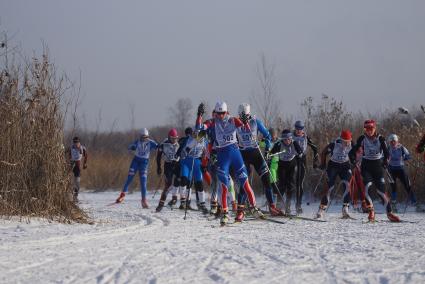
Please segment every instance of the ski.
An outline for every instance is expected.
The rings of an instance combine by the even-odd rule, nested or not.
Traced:
[[[328,222],[325,220],[312,218],[300,216],[294,215],[289,215],[284,217],[291,219],[300,220],[316,222]]]
[[[286,222],[284,221],[274,219],[267,216],[262,216],[264,217],[255,218],[249,217],[244,219],[244,221],[268,221],[269,222],[281,224],[286,224]],[[244,222],[243,221],[241,222],[240,223]]]
[[[312,218],[300,216],[298,215],[286,215],[280,216],[282,215],[277,216],[273,216],[269,214],[271,213],[267,213],[266,216],[272,218],[285,218],[293,220],[302,220],[306,221],[321,222],[328,222],[325,220]]]
[[[344,216],[346,217],[342,216],[344,217],[340,217],[340,219],[347,220],[357,220],[359,219],[349,216]]]
[[[374,223],[392,223],[396,224],[399,223],[403,223],[416,224],[420,222],[418,221],[401,220],[398,222],[393,222],[389,220],[374,220],[376,221],[363,220],[362,222],[363,224]]]

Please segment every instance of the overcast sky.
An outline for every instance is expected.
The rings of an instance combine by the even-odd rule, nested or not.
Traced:
[[[418,0],[310,1],[248,1],[157,0],[147,1],[60,1],[56,0],[42,1],[0,0],[0,30],[7,30],[10,35],[16,34],[14,40],[23,46],[28,54],[40,50],[42,40],[46,42],[56,65],[76,80],[82,71],[82,91],[85,95],[81,112],[86,113],[89,125],[93,126],[98,110],[102,108],[104,128],[108,128],[114,119],[118,119],[118,128],[127,130],[130,126],[129,104],[135,105],[137,128],[167,123],[167,110],[179,97],[190,97],[196,106],[202,99],[212,105],[219,99],[227,101],[234,113],[238,104],[249,100],[250,95],[258,85],[255,70],[261,51],[275,64],[278,93],[283,102],[282,111],[298,118],[299,103],[307,96],[319,98],[322,93],[342,99],[350,109],[371,111],[403,105],[409,106],[425,102],[425,1]]]

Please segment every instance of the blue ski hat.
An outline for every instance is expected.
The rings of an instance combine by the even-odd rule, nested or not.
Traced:
[[[295,122],[295,126],[294,124],[296,130],[304,130],[305,126],[303,122],[299,120]]]
[[[281,136],[282,139],[292,139],[293,137],[291,131],[288,129],[286,129],[282,131]]]

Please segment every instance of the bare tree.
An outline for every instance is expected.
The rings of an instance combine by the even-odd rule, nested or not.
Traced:
[[[279,116],[279,103],[276,92],[277,94],[275,71],[275,65],[267,62],[265,54],[261,52],[260,57],[260,62],[256,66],[256,75],[259,81],[260,88],[251,95],[251,99],[257,111],[257,113],[264,123],[266,127],[271,127]]]
[[[176,103],[176,104],[170,107],[169,108],[169,116],[171,124],[181,129],[183,129],[190,124],[194,123],[194,119],[193,119],[194,115],[192,112],[193,106],[192,102],[190,98],[179,98]]]

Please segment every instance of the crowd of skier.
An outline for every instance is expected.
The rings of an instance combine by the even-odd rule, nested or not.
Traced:
[[[342,129],[340,134],[319,153],[318,147],[308,136],[303,121],[296,121],[293,129],[284,129],[280,134],[274,129],[267,129],[261,120],[252,115],[249,103],[239,105],[237,118],[230,116],[226,102],[217,102],[211,116],[205,120],[205,105],[201,103],[198,108],[195,126],[186,128],[184,137],[179,137],[177,129],[171,129],[166,139],[160,143],[150,139],[148,130],[144,127],[140,133],[140,138],[132,143],[128,148],[134,155],[124,187],[115,203],[121,203],[125,198],[129,186],[137,172],[139,172],[141,188],[141,206],[148,209],[147,194],[147,183],[149,159],[151,152],[156,151],[157,175],[164,175],[165,183],[159,202],[155,210],[160,213],[164,206],[175,208],[180,197],[179,209],[192,210],[191,199],[191,189],[195,190],[197,207],[202,213],[215,215],[223,226],[229,222],[229,211],[234,211],[234,222],[242,222],[248,212],[255,218],[266,218],[266,212],[259,209],[249,178],[252,174],[251,165],[259,177],[267,202],[269,214],[273,216],[292,216],[291,202],[295,193],[295,214],[302,214],[303,195],[304,191],[303,185],[306,172],[308,146],[312,151],[313,168],[322,170],[321,179],[326,177],[326,186],[315,218],[322,219],[329,205],[331,194],[340,184],[343,188],[342,218],[352,218],[349,213],[350,204],[356,204],[357,200],[361,200],[361,208],[371,222],[375,222],[375,209],[370,193],[374,187],[385,208],[388,219],[392,222],[401,222],[396,211],[397,192],[396,181],[400,180],[412,204],[416,203],[404,162],[412,158],[409,152],[400,142],[396,134],[389,135],[387,139],[377,132],[376,122],[370,119],[363,122],[364,133],[353,142],[352,132]],[[87,156],[85,149],[75,137],[73,148],[74,173],[79,185],[79,162],[82,158],[86,167]],[[418,153],[425,152],[425,134],[415,149]],[[204,184],[210,186],[210,209],[207,208]],[[385,191],[386,178],[391,186],[391,194],[387,195]],[[282,200],[282,209],[277,206],[278,198]],[[172,197],[166,206],[166,199],[170,192]],[[341,183],[336,183],[338,176]]]

